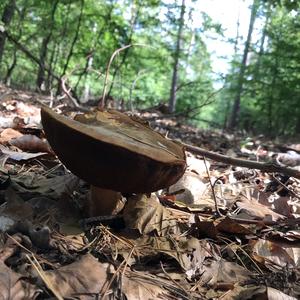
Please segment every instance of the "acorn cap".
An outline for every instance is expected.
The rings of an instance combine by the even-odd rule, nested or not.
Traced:
[[[42,107],[41,112],[42,124],[47,138],[56,155],[69,170],[92,185],[124,193],[149,193],[169,186],[178,181],[185,171],[186,165],[184,147],[178,143],[171,141],[153,130],[141,120],[135,119],[117,111],[112,110],[92,112],[76,116],[74,120],[56,113],[47,107]]]

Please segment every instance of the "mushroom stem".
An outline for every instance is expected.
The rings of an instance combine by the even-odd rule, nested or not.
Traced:
[[[123,198],[120,192],[112,191],[114,190],[105,189],[91,185],[90,190],[88,201],[88,215],[91,217],[95,216],[114,215],[116,214],[123,208],[124,204]]]

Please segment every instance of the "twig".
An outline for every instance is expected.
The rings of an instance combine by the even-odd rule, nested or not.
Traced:
[[[130,111],[133,112],[132,95],[133,91],[138,80],[144,76],[147,75],[147,70],[140,70],[137,75],[133,82],[132,83],[130,89],[129,104],[130,102]]]
[[[71,88],[67,89],[66,84],[66,80],[67,76],[66,75],[62,77],[61,82],[61,86],[63,91],[68,98],[76,108],[82,111],[87,112],[89,111],[89,109],[84,107],[78,103],[78,101],[70,94]]]
[[[37,260],[34,255],[32,255],[33,259],[32,260],[28,254],[26,254],[27,259],[28,259],[39,275],[46,285],[47,287],[54,295],[58,300],[62,300],[64,299],[59,292],[52,283],[52,282],[51,278],[48,277]]]
[[[188,291],[185,290],[184,286],[180,285],[180,283],[176,282],[166,271],[163,266],[163,264],[160,260],[160,265],[163,272],[173,284],[179,288],[179,290],[183,290],[184,291],[186,295],[188,295]]]
[[[111,64],[112,63],[115,56],[120,52],[132,46],[131,44],[130,44],[116,50],[112,55],[107,65],[105,76],[104,84],[103,89],[102,97],[99,106],[102,108],[104,108],[105,104],[105,100],[107,85],[109,72]]]
[[[216,161],[231,165],[249,168],[252,169],[258,169],[264,172],[271,173],[275,172],[280,173],[300,179],[300,171],[287,167],[280,166],[274,163],[265,163],[253,161],[249,160],[239,159],[209,151],[202,148],[183,143],[182,144],[187,150],[191,152],[205,157]]]
[[[130,44],[122,47],[114,51],[114,52],[110,58],[109,62],[108,62],[105,74],[105,78],[104,83],[102,96],[101,100],[99,104],[99,107],[103,109],[105,106],[105,102],[106,92],[110,67],[116,55],[120,52],[130,47],[134,46],[151,47],[153,47],[152,46],[136,43],[138,44]]]
[[[224,215],[220,212],[217,202],[216,195],[214,189],[214,184],[212,184],[212,183],[209,171],[207,165],[205,157],[203,155],[203,159],[206,171],[209,181],[212,192],[216,212],[219,217],[223,216]]]
[[[75,107],[79,107],[79,104],[75,98],[70,94],[71,88],[67,89],[66,84],[66,76],[63,76],[61,80],[61,83],[62,89],[65,94],[68,98],[73,104]]]
[[[277,178],[274,175],[274,174],[271,175],[272,179],[273,179],[278,183],[287,191],[296,198],[299,199],[300,199],[300,196],[295,193],[295,192],[288,188],[288,186],[283,183]]]

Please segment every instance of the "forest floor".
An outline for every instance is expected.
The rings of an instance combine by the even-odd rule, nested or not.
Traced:
[[[0,297],[4,299],[111,299],[300,299],[300,180],[286,175],[266,173],[213,161],[187,152],[188,169],[182,179],[167,192],[163,191],[151,194],[151,200],[144,195],[116,216],[89,218],[84,214],[88,189],[88,185],[69,172],[54,155],[44,136],[40,121],[40,107],[45,104],[65,112],[70,111],[67,100],[57,100],[45,95],[12,89],[0,85],[0,238]],[[235,135],[219,131],[203,130],[191,127],[184,120],[167,117],[154,109],[138,113],[139,117],[149,120],[152,127],[168,137],[233,157],[266,162],[272,161],[299,169],[300,161],[299,154],[300,144],[276,143],[261,137],[250,137],[240,134]]]

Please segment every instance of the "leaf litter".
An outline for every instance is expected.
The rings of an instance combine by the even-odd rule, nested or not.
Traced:
[[[24,299],[65,299],[293,299],[298,299],[300,295],[300,234],[299,179],[232,166],[210,160],[188,153],[188,166],[183,180],[168,189],[147,195],[138,195],[127,196],[125,208],[115,216],[88,218],[87,213],[88,184],[71,174],[57,159],[49,147],[40,130],[39,110],[40,104],[49,104],[53,99],[37,94],[5,89],[2,85],[0,91],[8,95],[1,101],[0,126],[0,198],[1,202],[0,211],[0,294],[1,298]],[[221,153],[249,159],[268,162],[273,160],[299,169],[298,144],[279,144],[258,138],[247,138],[214,131],[199,130],[187,125],[181,120],[164,117],[159,111],[139,112],[139,117],[150,120],[151,126],[163,135]],[[11,142],[25,137],[25,141]],[[260,150],[267,144],[266,150]]]

